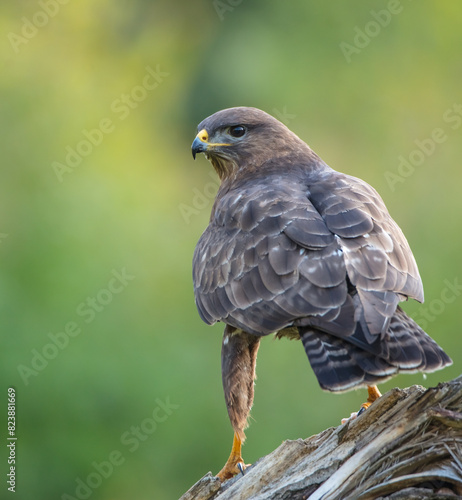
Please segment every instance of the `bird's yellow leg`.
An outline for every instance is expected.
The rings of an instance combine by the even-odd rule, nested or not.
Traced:
[[[235,431],[234,436],[232,449],[229,457],[225,465],[217,475],[218,478],[223,482],[231,478],[240,472],[242,472],[248,465],[245,464],[242,458],[241,453],[242,441],[237,433]]]
[[[372,386],[367,386],[368,390],[368,397],[366,402],[362,404],[360,410],[357,412],[351,413],[350,417],[342,419],[341,422],[343,424],[351,420],[355,419],[362,413],[376,400],[382,396],[376,385]]]
[[[373,386],[367,386],[368,390],[368,397],[366,402],[361,405],[361,409],[364,409],[363,411],[369,407],[373,402],[382,396],[376,385]]]

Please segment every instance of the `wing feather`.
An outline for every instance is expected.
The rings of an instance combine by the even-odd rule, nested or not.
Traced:
[[[333,308],[335,318],[347,297],[346,272],[342,254],[333,234],[308,199],[306,190],[299,183],[291,185],[268,182],[265,186],[259,185],[241,190],[239,196],[230,191],[217,201],[215,216],[199,241],[194,255],[193,272],[197,305],[207,322],[224,321],[232,325],[260,335],[277,331],[293,323],[297,318],[309,315],[326,316]]]
[[[311,197],[314,205],[322,216],[328,228],[336,234],[338,242],[344,253],[346,270],[351,283],[356,287],[361,300],[363,320],[367,326],[372,337],[379,334],[383,337],[399,302],[409,297],[423,301],[423,289],[416,263],[407,241],[400,229],[389,214],[380,196],[371,186],[359,179],[335,172],[328,179],[313,186]],[[327,191],[330,196],[324,196]]]
[[[193,261],[196,302],[202,317],[208,323],[221,321],[259,335],[271,333],[290,325],[314,326],[319,329],[343,337],[354,335],[356,321],[361,322],[364,340],[371,344],[387,330],[399,301],[409,297],[423,300],[423,290],[416,263],[404,235],[390,216],[382,200],[375,190],[359,179],[332,171],[328,174],[303,184],[287,175],[250,181],[236,190],[219,193],[210,223],[197,245]],[[357,293],[355,301],[349,296]]]

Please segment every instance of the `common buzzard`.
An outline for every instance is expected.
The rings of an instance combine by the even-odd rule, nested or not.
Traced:
[[[253,400],[256,357],[261,337],[271,334],[301,339],[310,363],[322,388],[329,391],[344,391],[360,386],[369,387],[369,404],[380,395],[375,385],[400,372],[432,372],[452,363],[450,358],[399,306],[399,302],[412,298],[422,303],[424,297],[422,283],[415,260],[405,237],[376,191],[362,180],[333,170],[312,151],[309,146],[275,118],[256,108],[238,107],[217,112],[200,123],[192,147],[193,156],[205,152],[221,180],[209,222],[196,247],[193,260],[193,275],[196,304],[201,318],[209,325],[219,321],[226,324],[222,347],[222,378],[228,412],[235,433],[232,451],[227,463],[218,476],[224,481],[245,467],[241,454],[244,431]]]

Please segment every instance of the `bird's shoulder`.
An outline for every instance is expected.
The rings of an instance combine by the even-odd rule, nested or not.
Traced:
[[[311,200],[310,186],[314,184],[313,176],[305,176],[303,171],[288,171],[251,177],[219,190],[205,234],[210,233],[215,240],[224,235],[228,238],[238,236],[244,238],[262,237],[270,238],[283,232],[296,243],[303,247],[316,249],[328,245],[334,241],[334,235],[327,227],[320,213]]]

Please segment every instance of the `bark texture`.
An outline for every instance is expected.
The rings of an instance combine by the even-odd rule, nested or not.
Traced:
[[[438,500],[462,498],[462,376],[450,382],[443,383],[434,388],[426,389],[420,386],[413,386],[403,390],[395,388],[384,395],[359,417],[335,428],[330,428],[310,438],[283,442],[276,450],[259,460],[245,471],[245,476],[240,475],[222,484],[210,472],[182,496],[180,500],[265,500],[269,499],[280,500],[370,500],[427,499]]]

